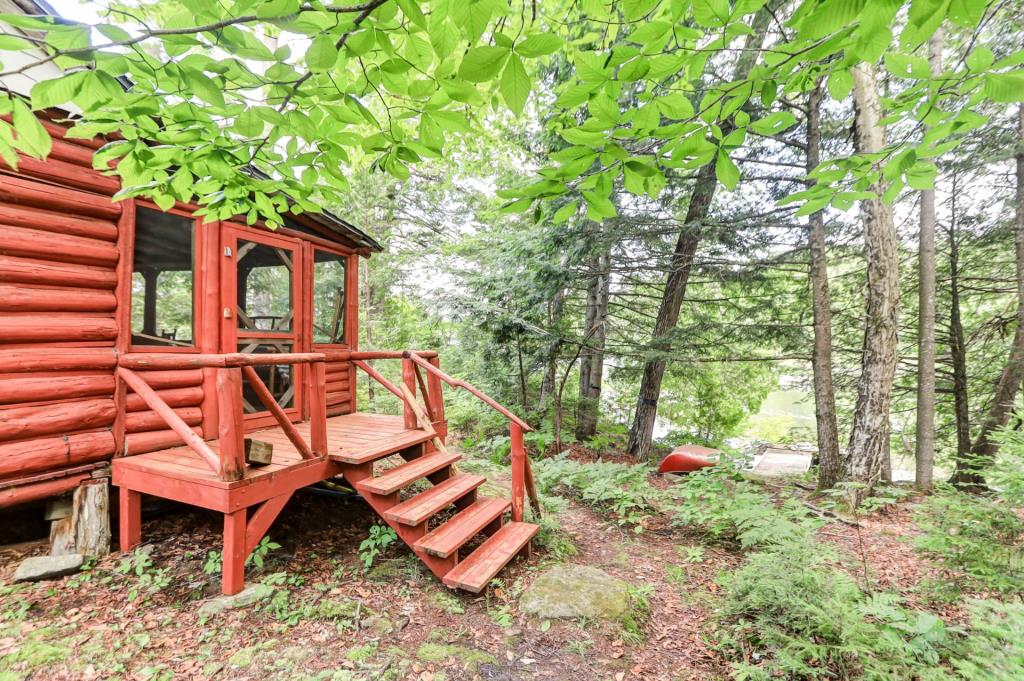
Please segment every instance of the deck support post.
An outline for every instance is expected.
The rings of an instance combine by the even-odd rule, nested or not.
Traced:
[[[410,358],[402,358],[402,382],[414,397],[416,393],[416,389],[415,366]],[[415,413],[411,404],[406,400],[403,405],[404,425],[406,429],[414,429],[420,427]]]
[[[218,394],[218,409],[219,425],[218,430],[220,449],[219,453],[220,477],[224,480],[239,480],[244,476],[245,466],[245,458],[243,438],[244,429],[241,405],[242,393],[241,369],[237,368],[218,368],[216,378],[216,383]]]
[[[447,430],[447,423],[444,410],[443,391],[443,383],[439,376],[433,372],[428,372],[427,380],[427,384],[429,395],[425,397],[430,405],[434,421],[433,422],[434,428],[442,442],[446,442]],[[428,363],[439,370],[440,368],[440,361],[439,357],[435,356],[427,359]]]
[[[226,595],[233,595],[241,591],[244,587],[244,574],[246,554],[246,549],[247,510],[243,508],[236,511],[224,514],[224,541],[222,557],[222,593]]]
[[[122,485],[119,489],[119,542],[121,552],[127,552],[131,550],[141,542],[141,494]]]

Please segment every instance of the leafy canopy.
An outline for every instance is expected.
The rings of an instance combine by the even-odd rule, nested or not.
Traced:
[[[657,197],[671,175],[711,164],[720,182],[731,190],[741,178],[733,157],[748,136],[779,136],[799,121],[783,102],[796,100],[822,80],[835,101],[847,100],[852,86],[851,68],[879,62],[899,86],[886,101],[889,125],[929,126],[926,133],[905,135],[880,154],[831,159],[814,172],[812,188],[789,197],[808,212],[830,204],[845,209],[881,179],[894,197],[904,185],[928,187],[935,172],[931,159],[955,145],[958,136],[985,123],[978,106],[1024,100],[1024,51],[985,43],[983,27],[998,9],[998,3],[967,0],[803,0],[789,16],[773,1],[773,32],[746,78],[735,82],[713,77],[714,67],[740,53],[752,19],[767,0],[550,0],[542,3],[493,0],[375,0],[339,6],[314,0],[242,0],[213,3],[196,0],[171,0],[148,4],[110,1],[105,22],[94,27],[52,18],[0,14],[0,50],[28,52],[28,65],[0,69],[0,78],[53,63],[66,75],[37,83],[27,97],[0,93],[0,155],[12,166],[20,153],[45,158],[51,142],[31,111],[64,106],[80,112],[72,136],[118,133],[96,156],[96,164],[123,177],[122,196],[147,195],[166,208],[176,201],[195,202],[216,219],[240,214],[278,224],[291,196],[294,211],[316,210],[315,202],[335,203],[350,174],[368,166],[404,180],[416,163],[445,155],[453,138],[474,134],[494,116],[524,113],[532,93],[555,110],[546,123],[567,145],[551,155],[536,184],[506,194],[512,210],[525,210],[545,200],[578,196],[591,219],[613,216],[612,189],[619,180],[633,194]],[[939,77],[932,76],[920,48],[942,23],[979,34]],[[547,64],[563,73],[558,85],[536,75]],[[556,219],[566,221],[579,205],[562,201]]]

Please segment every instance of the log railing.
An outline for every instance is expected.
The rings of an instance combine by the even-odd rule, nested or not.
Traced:
[[[325,355],[318,353],[294,353],[264,354],[238,353],[218,354],[131,353],[120,356],[117,376],[143,400],[222,480],[241,480],[246,470],[242,400],[243,376],[259,400],[272,416],[303,459],[324,458],[328,452],[326,418]],[[218,407],[218,452],[214,449],[182,419],[135,370],[142,370],[208,368],[215,369]],[[310,435],[308,444],[252,367],[282,364],[309,364],[311,376],[307,382],[310,417]]]
[[[442,392],[442,384],[465,390],[504,416],[509,422],[511,449],[512,497],[512,519],[517,522],[522,521],[527,493],[535,513],[539,518],[541,511],[531,465],[524,446],[524,433],[533,430],[528,424],[495,400],[467,382],[452,377],[441,370],[437,353],[429,351],[345,351],[344,359],[352,362],[403,402],[405,424],[406,428],[416,428],[421,421],[419,404],[415,403],[417,388],[423,396],[427,420],[433,424],[435,430],[446,430]],[[374,359],[402,359],[402,386],[396,386],[367,363]],[[427,375],[425,380],[421,368]],[[438,435],[443,439],[444,433]]]

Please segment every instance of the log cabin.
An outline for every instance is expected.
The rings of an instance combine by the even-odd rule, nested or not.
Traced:
[[[358,349],[359,259],[381,250],[374,238],[330,212],[287,216],[281,229],[231,220],[208,222],[194,216],[197,205],[177,205],[165,212],[143,199],[111,200],[120,187],[118,177],[93,170],[92,157],[104,140],[70,139],[64,126],[48,117],[40,118],[53,140],[53,153],[44,161],[22,156],[17,170],[0,164],[0,508],[74,494],[74,504],[96,504],[88,517],[103,516],[109,484],[116,488],[119,549],[130,552],[142,540],[142,499],[152,496],[224,514],[222,592],[233,595],[244,587],[244,562],[297,489],[332,479],[343,481],[365,500],[367,512],[379,515],[446,586],[480,592],[513,557],[527,554],[538,525],[523,521],[526,492],[539,513],[522,435],[530,426],[476,388],[443,372],[437,351]],[[478,496],[483,477],[457,471],[458,454],[445,448],[447,430],[442,389],[464,388],[507,417],[512,441],[510,499]],[[360,412],[355,389],[357,372],[365,373],[401,401],[402,415]],[[109,522],[71,529],[71,545],[102,546]],[[401,362],[401,382],[390,382],[373,364],[376,360]]]

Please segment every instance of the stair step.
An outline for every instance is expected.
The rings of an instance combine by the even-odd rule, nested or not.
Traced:
[[[391,494],[418,480],[438,471],[461,459],[461,455],[454,452],[436,453],[424,455],[389,470],[379,476],[365,479],[356,485],[359,491],[383,495]]]
[[[425,521],[433,515],[474,490],[487,480],[480,475],[458,474],[427,490],[411,498],[384,511],[385,518],[392,521],[407,525],[417,525]]]
[[[483,530],[486,526],[501,516],[512,505],[509,500],[494,498],[482,498],[430,532],[414,544],[414,548],[441,558],[447,558],[473,537]]]
[[[444,576],[443,583],[452,588],[459,588],[475,593],[481,592],[491,580],[532,538],[539,531],[539,526],[531,523],[519,522],[512,522],[505,525]]]

